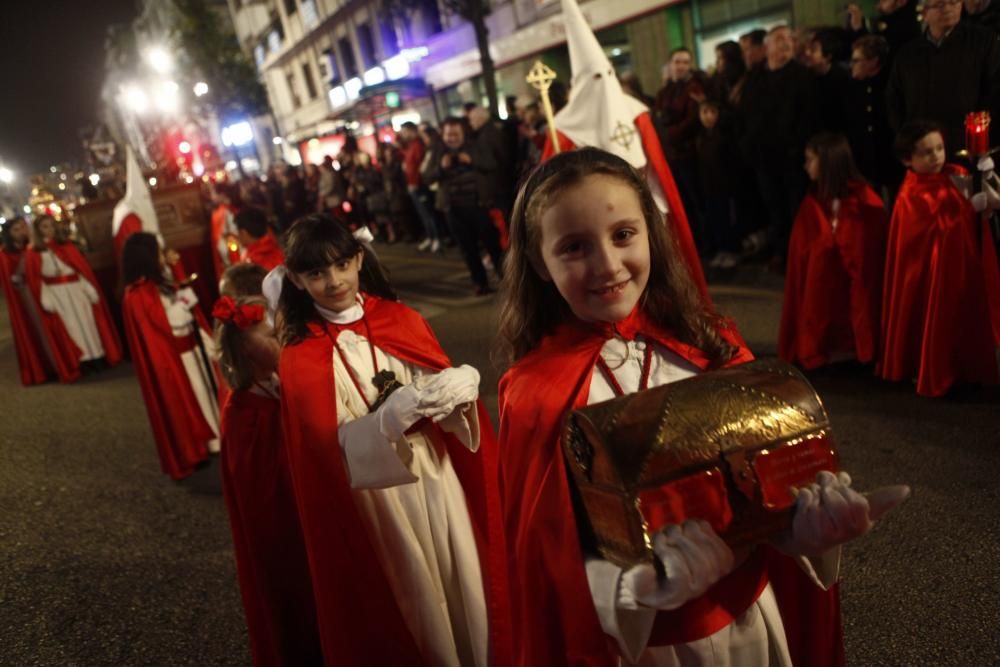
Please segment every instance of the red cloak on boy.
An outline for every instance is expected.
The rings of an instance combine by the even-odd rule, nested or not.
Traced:
[[[150,280],[141,279],[126,287],[122,307],[125,332],[157,447],[163,471],[173,479],[178,480],[190,475],[198,464],[208,458],[208,442],[216,437],[213,428],[205,419],[181,359],[180,347],[190,342],[174,336],[160,297],[160,287]]]
[[[832,225],[834,216],[813,193],[807,194],[799,208],[790,238],[778,353],[781,359],[810,370],[826,364],[839,355],[848,354],[865,363],[876,360],[881,313],[881,299],[888,217],[880,197],[864,182],[851,182],[849,194],[839,199],[836,231]]]
[[[329,663],[420,666],[427,665],[406,625],[354,500],[338,443],[335,386],[333,376],[333,344],[319,322],[309,323],[309,335],[303,342],[283,348],[279,371],[282,380],[282,414],[289,464],[311,568],[324,659]],[[452,463],[465,492],[480,557],[490,625],[490,643],[493,665],[510,664],[505,555],[496,474],[497,449],[488,415],[480,402],[478,406],[481,442],[477,454],[469,451],[450,435],[443,433]],[[415,311],[399,303],[365,294],[364,311],[374,344],[385,352],[407,362],[436,371],[452,366],[427,323]]]
[[[41,332],[36,329],[30,309],[41,312],[36,304],[23,302],[22,295],[13,283],[13,277],[21,271],[21,265],[25,260],[27,251],[11,252],[4,248],[0,248],[0,283],[3,287],[5,300],[7,305],[21,381],[24,386],[44,383],[51,371]]]
[[[572,72],[572,83],[568,104],[555,114],[554,122],[561,152],[584,146],[593,146],[617,155],[639,170],[644,172],[659,205],[666,208],[668,225],[690,270],[690,275],[706,300],[709,296],[699,257],[681,199],[648,109],[642,102],[624,93],[612,67],[575,0],[561,0]],[[546,138],[542,161],[556,153],[550,137]]]
[[[882,319],[883,348],[876,373],[887,380],[917,379],[917,393],[929,396],[941,396],[958,382],[993,384],[999,380],[995,351],[1000,345],[1000,272],[988,222],[982,219],[952,180],[952,175],[965,175],[963,168],[948,164],[940,174],[922,175],[908,171],[897,197],[890,226]]]
[[[230,394],[221,414],[221,468],[224,496],[230,519],[242,598],[248,627],[254,665],[323,665],[307,556],[291,482],[282,434],[279,399],[260,395],[248,390],[238,390]]]
[[[700,350],[683,343],[636,311],[629,318],[614,325],[589,326],[577,321],[560,325],[502,377],[500,385],[500,485],[509,555],[509,584],[516,666],[571,664],[611,667],[618,664],[618,650],[602,630],[589,589],[560,438],[563,417],[569,410],[586,405],[595,364],[605,342],[616,334],[632,340],[639,332],[705,371],[712,363]],[[843,665],[838,594],[819,590],[791,559],[760,546],[751,557],[700,597],[675,610],[658,612],[648,646],[682,643],[709,636],[737,619],[758,597],[768,582],[769,570],[774,569],[784,585],[775,588],[794,665]],[[726,366],[741,364],[754,358],[734,329],[719,330],[725,340],[739,349],[736,355]],[[826,659],[809,662],[806,651]]]
[[[79,378],[81,352],[68,333],[58,313],[50,313],[41,308],[41,288],[46,279],[42,275],[42,258],[39,252],[32,248],[27,251],[25,262],[25,278],[38,309],[48,348],[52,354],[60,382],[71,382]],[[122,346],[106,300],[101,292],[99,284],[91,268],[75,245],[70,242],[59,243],[51,241],[46,244],[47,249],[76,272],[78,280],[87,280],[101,296],[98,303],[92,305],[94,321],[105,352],[105,359],[110,366],[119,363],[123,357]]]

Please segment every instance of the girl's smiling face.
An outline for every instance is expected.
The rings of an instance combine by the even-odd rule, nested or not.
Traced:
[[[292,271],[288,274],[294,285],[300,289],[305,289],[313,300],[321,307],[338,313],[354,305],[359,288],[359,273],[362,265],[363,251],[359,251],[357,255],[336,261],[324,268],[298,273]]]
[[[592,174],[560,193],[539,218],[539,261],[533,264],[543,279],[551,281],[577,317],[585,321],[616,322],[626,318],[637,304],[647,285],[650,271],[650,251],[648,233],[639,197],[635,190],[619,178],[601,174]]]

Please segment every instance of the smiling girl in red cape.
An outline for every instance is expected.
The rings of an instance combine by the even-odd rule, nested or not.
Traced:
[[[560,425],[567,410],[752,359],[733,325],[708,309],[686,267],[675,239],[664,225],[644,179],[621,158],[591,147],[557,155],[534,171],[522,188],[512,216],[509,272],[505,273],[500,324],[500,352],[514,363],[500,384],[500,487],[504,510],[516,665],[616,665],[620,659],[654,665],[793,665],[834,665],[843,663],[837,596],[820,588],[835,583],[839,565],[839,544],[867,531],[871,525],[868,501],[852,489],[847,474],[820,473],[816,483],[799,490],[793,527],[779,540],[787,556],[763,545],[735,555],[704,521],[691,521],[669,527],[650,537],[666,576],[645,563],[625,571],[581,546],[569,483],[559,443]],[[780,591],[770,586],[769,575],[780,581]]]
[[[479,666],[508,664],[502,539],[495,471],[496,449],[489,421],[478,399],[479,374],[469,366],[452,367],[426,322],[413,310],[397,302],[375,257],[339,223],[321,214],[299,219],[287,233],[285,278],[277,317],[284,347],[279,365],[285,442],[312,575],[324,661],[331,665]]]

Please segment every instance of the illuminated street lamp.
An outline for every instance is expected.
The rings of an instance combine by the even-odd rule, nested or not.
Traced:
[[[153,46],[146,53],[146,58],[151,67],[158,73],[167,73],[173,69],[173,60],[171,56],[163,46]]]
[[[149,102],[146,94],[141,88],[133,84],[125,86],[122,90],[123,100],[127,108],[136,113],[140,114],[144,113],[148,110]]]
[[[193,90],[194,94],[198,97],[203,96],[209,92],[209,88],[207,83],[199,81],[194,85]]]
[[[89,175],[89,179],[90,183],[94,186],[97,186],[100,181],[100,177],[98,173],[93,173]]]
[[[0,167],[0,183],[8,184],[12,183],[14,179],[14,175],[12,171],[8,168],[4,167]]]

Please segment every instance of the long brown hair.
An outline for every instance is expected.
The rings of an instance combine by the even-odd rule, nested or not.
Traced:
[[[521,187],[515,203],[510,226],[510,242],[501,285],[500,322],[494,357],[498,364],[509,365],[526,355],[558,324],[572,316],[570,309],[551,281],[543,280],[532,265],[541,263],[539,229],[540,219],[559,193],[595,174],[613,177],[632,188],[638,196],[648,232],[650,252],[650,277],[640,302],[644,313],[656,323],[671,330],[678,339],[700,349],[717,362],[728,360],[737,351],[718,334],[723,319],[706,304],[691,277],[676,240],[666,224],[642,175],[619,157],[595,148],[583,148],[557,155],[536,168]]]
[[[232,389],[241,390],[249,388],[255,382],[256,374],[253,364],[246,351],[245,331],[237,326],[234,322],[226,322],[216,321],[214,335],[217,348],[219,352],[219,364],[223,377]],[[267,303],[263,296],[238,296],[233,299],[237,306],[250,305],[260,305],[266,309]]]
[[[811,137],[805,148],[816,154],[819,166],[819,173],[815,186],[817,198],[824,204],[828,204],[835,199],[845,197],[849,192],[850,182],[864,180],[854,161],[850,146],[843,135],[824,132]]]

